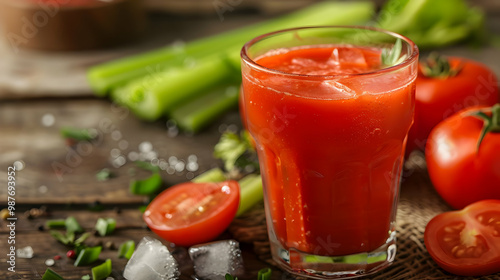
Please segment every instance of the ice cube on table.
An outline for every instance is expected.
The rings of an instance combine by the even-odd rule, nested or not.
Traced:
[[[127,264],[125,268],[123,276],[128,280],[169,280],[176,279],[180,276],[177,263],[166,246],[165,246],[159,241],[150,237],[144,237],[140,242]]]
[[[243,261],[238,241],[233,240],[223,240],[194,246],[189,249],[189,254],[194,264],[194,268],[196,276],[202,279],[215,280],[224,280],[227,273],[231,274],[233,276],[239,276],[243,275],[244,271]]]

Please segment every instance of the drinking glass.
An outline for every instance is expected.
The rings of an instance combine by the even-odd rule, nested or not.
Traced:
[[[354,277],[378,271],[393,262],[396,253],[395,232],[395,220],[404,153],[408,131],[413,121],[415,81],[418,64],[418,47],[406,37],[387,31],[369,27],[343,26],[324,26],[288,29],[263,35],[248,42],[242,49],[242,107],[244,122],[256,143],[264,187],[264,197],[268,231],[273,259],[284,269],[298,275],[323,279]]]

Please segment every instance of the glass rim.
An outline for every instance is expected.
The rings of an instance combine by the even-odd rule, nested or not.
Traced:
[[[394,71],[407,66],[414,62],[418,58],[419,50],[417,45],[409,38],[400,34],[380,28],[368,26],[348,25],[324,25],[320,26],[297,27],[278,30],[260,35],[252,39],[243,45],[240,54],[241,59],[251,67],[268,73],[299,78],[321,78],[323,79],[328,78],[349,77],[381,74]],[[324,75],[319,75],[292,73],[266,67],[257,63],[257,62],[248,55],[248,51],[251,46],[260,41],[271,36],[297,30],[316,29],[323,29],[321,28],[340,29],[353,29],[374,31],[386,34],[404,41],[409,45],[412,51],[410,55],[406,59],[399,63],[388,67],[360,73],[347,73]]]

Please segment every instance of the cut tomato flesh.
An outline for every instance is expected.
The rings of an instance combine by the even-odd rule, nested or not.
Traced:
[[[454,211],[441,214],[435,217],[428,223],[425,233],[425,244],[430,254],[439,266],[452,273],[465,276],[477,276],[500,272],[500,200],[485,200],[473,204],[460,211]]]
[[[231,222],[235,215],[239,205],[239,184],[235,181],[228,181],[220,183],[186,183],[174,186],[164,191],[153,200],[145,211],[143,218],[150,228],[153,231],[163,238],[179,245],[187,246],[209,241],[215,238],[223,232]]]

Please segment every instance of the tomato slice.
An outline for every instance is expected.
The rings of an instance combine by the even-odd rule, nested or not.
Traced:
[[[483,200],[472,204],[459,211],[453,211],[440,214],[435,217],[427,224],[424,237],[426,247],[434,261],[445,270],[456,275],[471,276],[478,276],[492,274],[500,271],[500,200]]]
[[[210,241],[214,239],[224,231],[229,225],[235,216],[239,205],[239,184],[235,181],[227,181],[219,183],[196,183],[190,182],[181,184],[168,188],[157,196],[148,206],[143,216],[143,218],[151,230],[161,237],[175,244],[182,246],[189,246]]]

